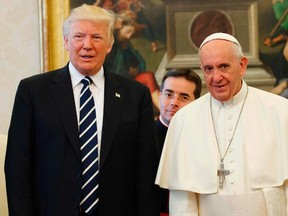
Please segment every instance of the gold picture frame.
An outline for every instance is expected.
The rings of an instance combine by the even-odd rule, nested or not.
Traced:
[[[40,15],[40,24],[41,52],[42,53],[41,60],[41,67],[44,72],[54,70],[58,68],[62,67],[67,64],[68,58],[68,54],[64,47],[62,33],[62,25],[64,21],[69,14],[70,10],[70,0],[39,0]]]

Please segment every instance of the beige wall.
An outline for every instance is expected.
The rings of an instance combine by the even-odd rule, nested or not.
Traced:
[[[6,195],[6,189],[4,171],[4,166],[5,154],[6,150],[7,136],[5,135],[1,135],[0,133],[0,215],[3,216],[8,216],[8,207]]]
[[[0,0],[0,33],[1,37],[0,44],[0,117],[0,134],[7,134],[15,92],[18,84],[21,79],[28,76],[36,74],[41,72],[40,53],[39,15],[38,5],[41,0],[12,0],[14,1],[6,0]]]
[[[6,136],[11,115],[14,98],[17,86],[21,79],[41,72],[40,53],[39,15],[38,4],[39,0],[12,0],[0,0],[0,63],[0,166],[0,216],[7,216],[8,212],[6,199],[6,195],[4,173],[4,161],[6,145]]]

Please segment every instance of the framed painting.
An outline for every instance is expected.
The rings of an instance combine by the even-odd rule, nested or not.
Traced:
[[[119,13],[128,8],[137,12],[137,31],[131,39],[131,42],[135,48],[144,60],[146,66],[146,70],[156,73],[160,63],[166,51],[166,29],[164,5],[161,0],[142,0],[141,2],[137,0],[83,0],[58,0],[52,0],[50,1],[46,0],[42,2],[41,10],[42,12],[42,37],[43,63],[44,71],[49,71],[60,67],[66,64],[68,60],[68,57],[63,45],[62,33],[61,32],[63,23],[70,11],[72,9],[83,4],[93,4],[113,10],[117,17]]]
[[[137,21],[137,27],[139,31],[131,38],[131,42],[142,58],[144,59],[147,70],[155,74],[158,83],[160,83],[163,75],[167,68],[176,67],[189,67],[195,69],[200,74],[197,54],[199,44],[205,35],[214,31],[225,31],[234,35],[238,38],[243,47],[244,53],[249,59],[249,70],[246,77],[251,80],[250,84],[258,86],[264,85],[273,86],[273,72],[267,63],[281,50],[281,46],[275,47],[269,47],[265,46],[264,41],[271,31],[277,22],[272,9],[273,0],[209,0],[205,1],[201,0],[49,0],[43,0],[41,4],[42,24],[43,28],[42,34],[43,66],[45,71],[51,70],[62,66],[66,64],[68,60],[67,54],[63,46],[61,28],[62,30],[62,24],[72,8],[79,6],[84,3],[89,4],[95,4],[102,7],[107,7],[113,10],[117,14],[122,10],[126,8],[132,9],[140,12]]]

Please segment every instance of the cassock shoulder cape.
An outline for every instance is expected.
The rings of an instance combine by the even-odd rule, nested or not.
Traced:
[[[176,190],[183,190],[205,194],[213,193],[217,192],[217,183],[218,153],[209,106],[210,94],[209,92],[192,103],[188,104],[176,113],[169,126],[161,158],[155,183],[161,187]],[[257,189],[282,185],[284,181],[288,179],[288,100],[282,97],[251,87],[249,87],[249,91],[244,109],[239,124],[242,124],[249,174],[252,188]]]

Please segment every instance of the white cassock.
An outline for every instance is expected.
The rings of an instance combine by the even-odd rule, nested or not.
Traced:
[[[210,111],[210,92],[185,106],[175,114],[169,126],[161,158],[155,183],[161,187],[170,189],[170,216],[287,216],[288,178],[288,100],[284,98],[252,87],[248,87],[244,81],[239,93],[228,102],[222,103],[214,99],[211,100],[212,111],[221,155],[224,155],[230,140],[233,136],[233,140],[224,158],[225,169],[230,171],[230,174],[225,176],[223,189],[219,188],[219,178],[216,173],[219,168],[220,158]],[[233,135],[238,116],[247,91],[248,95],[234,137]]]

